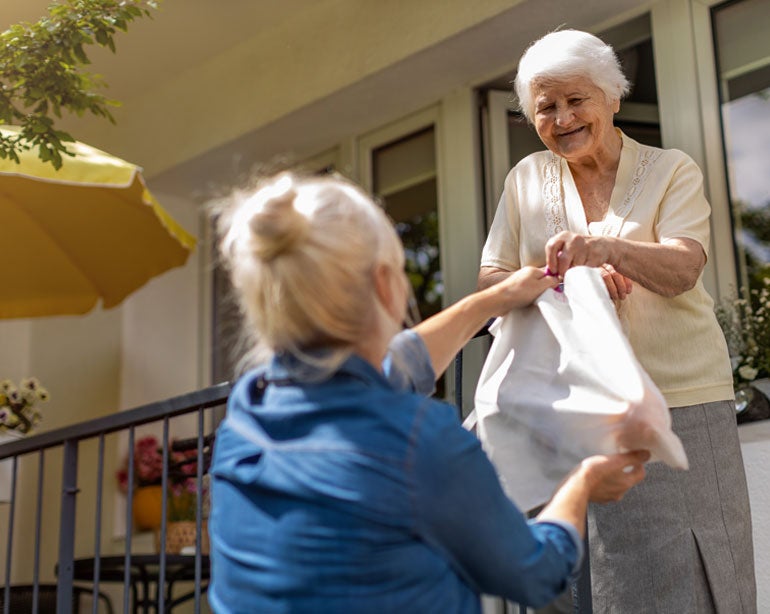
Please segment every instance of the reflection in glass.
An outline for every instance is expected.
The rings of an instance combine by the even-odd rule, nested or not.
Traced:
[[[759,289],[763,287],[763,279],[770,276],[770,177],[768,161],[770,157],[770,40],[767,35],[770,24],[770,0],[744,0],[717,7],[713,14],[721,99],[721,108],[729,190],[731,204],[740,283],[744,287]]]
[[[439,251],[438,201],[437,194],[434,129],[431,127],[373,150],[373,190],[383,201],[387,212],[394,222],[405,249],[407,275],[411,283],[419,319],[425,319],[441,310],[444,290]]]
[[[768,160],[770,153],[770,86],[760,90],[723,103],[722,108],[731,202],[733,211],[737,243],[741,257],[741,277],[743,283],[755,288],[762,287],[761,280],[768,275],[770,259],[770,177],[768,171]]]

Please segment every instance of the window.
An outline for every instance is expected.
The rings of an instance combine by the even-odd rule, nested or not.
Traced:
[[[759,288],[770,275],[770,166],[770,61],[770,0],[744,0],[716,6],[712,12],[725,155],[739,282],[744,287]]]
[[[396,229],[404,245],[406,261],[405,268],[413,290],[416,314],[412,313],[412,319],[419,321],[436,313],[442,308],[443,286],[439,247],[439,231],[434,128],[432,126],[376,148],[372,152],[372,175],[373,191],[383,202],[386,211],[395,223]]]

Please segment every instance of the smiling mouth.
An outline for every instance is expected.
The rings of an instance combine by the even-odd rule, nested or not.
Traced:
[[[581,126],[581,127],[574,130],[557,135],[559,137],[571,136],[579,133],[584,130],[585,126]]]

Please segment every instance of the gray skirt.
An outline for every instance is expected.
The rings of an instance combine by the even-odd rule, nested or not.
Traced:
[[[592,505],[589,514],[589,535],[593,606],[594,614],[753,614],[757,611],[751,519],[747,486],[732,402],[722,401],[672,409],[673,429],[683,442],[690,464],[688,472],[674,470],[660,463],[648,464],[646,479],[628,492],[621,502],[604,505]]]

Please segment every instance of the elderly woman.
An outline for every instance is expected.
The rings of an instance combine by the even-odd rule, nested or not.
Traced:
[[[570,475],[537,520],[529,523],[504,495],[492,467],[475,438],[460,426],[455,408],[410,391],[433,388],[432,362],[441,368],[487,318],[527,303],[554,284],[540,269],[524,268],[504,283],[462,300],[413,331],[401,331],[407,299],[403,248],[382,210],[358,188],[340,179],[282,176],[266,183],[224,219],[222,249],[250,327],[272,358],[240,379],[230,397],[227,416],[217,434],[212,473],[212,583],[208,597],[216,612],[479,612],[479,591],[499,594],[525,603],[542,604],[563,590],[580,556],[580,537],[588,501],[616,500],[643,477],[646,451],[587,459]]]
[[[485,288],[525,266],[547,266],[560,276],[576,264],[600,267],[636,356],[665,396],[672,411],[673,428],[683,442],[690,461],[690,472],[678,472],[658,463],[648,468],[648,479],[621,502],[590,510],[589,523],[594,612],[653,612],[685,614],[755,612],[756,601],[749,502],[734,413],[731,370],[726,345],[701,279],[709,244],[709,205],[704,196],[702,173],[684,152],[640,145],[613,126],[613,117],[629,87],[612,49],[594,35],[568,29],[551,33],[534,43],[520,60],[515,86],[521,109],[548,150],[527,156],[510,171],[482,256],[478,287]]]

